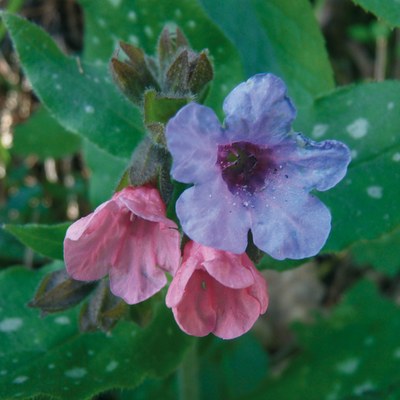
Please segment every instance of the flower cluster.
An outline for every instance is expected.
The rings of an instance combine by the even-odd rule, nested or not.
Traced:
[[[177,181],[194,185],[182,193],[176,204],[176,211],[182,230],[190,239],[185,246],[181,258],[179,226],[166,217],[166,210],[157,188],[150,186],[126,187],[89,215],[75,222],[67,232],[64,245],[66,268],[71,277],[78,280],[97,280],[109,274],[111,292],[133,305],[147,299],[167,284],[166,272],[173,277],[166,298],[166,303],[172,310],[176,320],[181,329],[191,335],[202,336],[212,333],[226,339],[237,337],[248,331],[260,315],[266,311],[268,303],[267,284],[245,252],[248,244],[249,230],[256,246],[276,259],[309,257],[319,252],[326,240],[330,230],[330,213],[326,206],[309,192],[315,189],[321,191],[329,189],[343,178],[350,159],[348,147],[337,141],[314,142],[291,130],[291,125],[296,113],[282,80],[270,74],[261,74],[253,77],[233,90],[224,101],[225,121],[223,128],[212,110],[195,103],[186,104],[168,123],[165,130],[167,146],[172,158],[171,176]]]

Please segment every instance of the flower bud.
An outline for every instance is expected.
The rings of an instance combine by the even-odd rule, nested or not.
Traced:
[[[35,308],[39,308],[42,312],[43,316],[48,313],[63,311],[76,305],[82,301],[94,288],[97,284],[77,281],[69,277],[66,271],[63,269],[47,274],[41,282],[37,290],[34,298],[30,301],[29,306]]]
[[[143,94],[146,88],[152,87],[157,89],[159,88],[158,84],[151,71],[147,63],[145,54],[142,50],[132,45],[120,41],[120,46],[129,59],[123,62],[114,57],[111,59],[111,71],[116,82],[125,95],[136,104],[140,104],[142,100]]]

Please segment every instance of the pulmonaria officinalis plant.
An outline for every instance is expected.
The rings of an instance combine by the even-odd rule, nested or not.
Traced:
[[[395,332],[400,320],[394,288],[399,271],[400,215],[398,209],[400,166],[400,83],[396,79],[396,27],[400,27],[393,0],[378,2],[355,0],[346,3],[347,39],[326,29],[321,32],[321,2],[309,1],[223,2],[172,0],[167,2],[119,0],[100,2],[78,0],[78,14],[68,7],[68,20],[82,22],[82,30],[52,23],[55,42],[45,31],[48,24],[35,12],[35,19],[44,29],[6,10],[0,12],[1,23],[10,36],[3,36],[1,118],[6,130],[1,132],[0,163],[3,228],[0,232],[0,367],[0,399],[42,397],[82,399],[105,395],[120,398],[186,397],[191,398],[304,398],[310,400],[375,396],[400,398],[398,379],[399,342]],[[356,54],[343,64],[335,51],[328,55],[323,43],[328,43],[328,52],[339,44],[369,51],[360,64]],[[323,8],[324,16],[342,20],[334,7]],[[64,16],[66,10],[60,4],[52,10]],[[278,365],[286,365],[279,377],[273,376]],[[34,251],[26,251],[9,233]],[[296,319],[295,342],[290,324]],[[31,6],[21,14],[33,17]],[[183,393],[198,387],[200,393]],[[369,12],[367,20],[359,6]]]
[[[307,257],[315,254],[323,247],[330,230],[330,211],[309,191],[329,189],[343,178],[350,159],[348,147],[331,139],[318,144],[291,130],[296,113],[282,80],[271,74],[260,74],[237,86],[226,98],[223,106],[226,116],[223,128],[212,110],[197,103],[205,98],[213,72],[206,52],[194,53],[181,32],[164,30],[159,41],[157,58],[150,57],[134,46],[121,44],[128,60],[112,59],[113,76],[123,92],[142,109],[148,135],[134,151],[128,175],[128,184],[89,215],[77,221],[68,229],[64,244],[64,252],[67,271],[72,278],[85,281],[97,280],[109,274],[111,292],[129,304],[141,302],[152,296],[168,283],[166,273],[173,277],[165,300],[182,330],[191,335],[203,336],[209,333],[227,339],[237,337],[248,331],[260,315],[266,311],[268,303],[267,284],[249,257],[248,237],[250,230],[253,242],[261,250],[278,259]],[[166,216],[166,203],[170,202],[173,190],[178,198],[175,205],[179,226]],[[194,185],[179,195],[179,186],[169,178],[169,174],[178,182]],[[180,232],[192,239],[186,243],[181,259]]]

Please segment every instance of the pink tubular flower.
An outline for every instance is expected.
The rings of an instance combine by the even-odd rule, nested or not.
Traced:
[[[181,329],[190,335],[203,336],[212,333],[224,339],[231,339],[246,333],[253,325],[259,316],[266,311],[268,304],[268,298],[266,282],[246,254],[235,254],[207,247],[194,242],[189,242],[185,247],[182,264],[175,276],[169,288],[166,299],[166,305],[172,309],[176,320]]]
[[[165,207],[156,188],[144,187],[128,187],[117,193],[108,201],[99,206],[94,212],[85,217],[80,219],[69,227],[64,242],[64,257],[67,271],[71,277],[77,280],[88,281],[100,279],[109,273],[111,291],[117,296],[122,297],[128,304],[134,304],[146,300],[166,285],[167,281],[165,270],[174,275],[179,265],[180,256],[179,235],[176,224],[165,217]]]

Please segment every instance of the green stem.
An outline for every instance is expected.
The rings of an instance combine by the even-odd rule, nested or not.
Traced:
[[[197,348],[197,340],[190,348],[187,353],[178,371],[179,399],[182,400],[200,400],[199,384]]]

